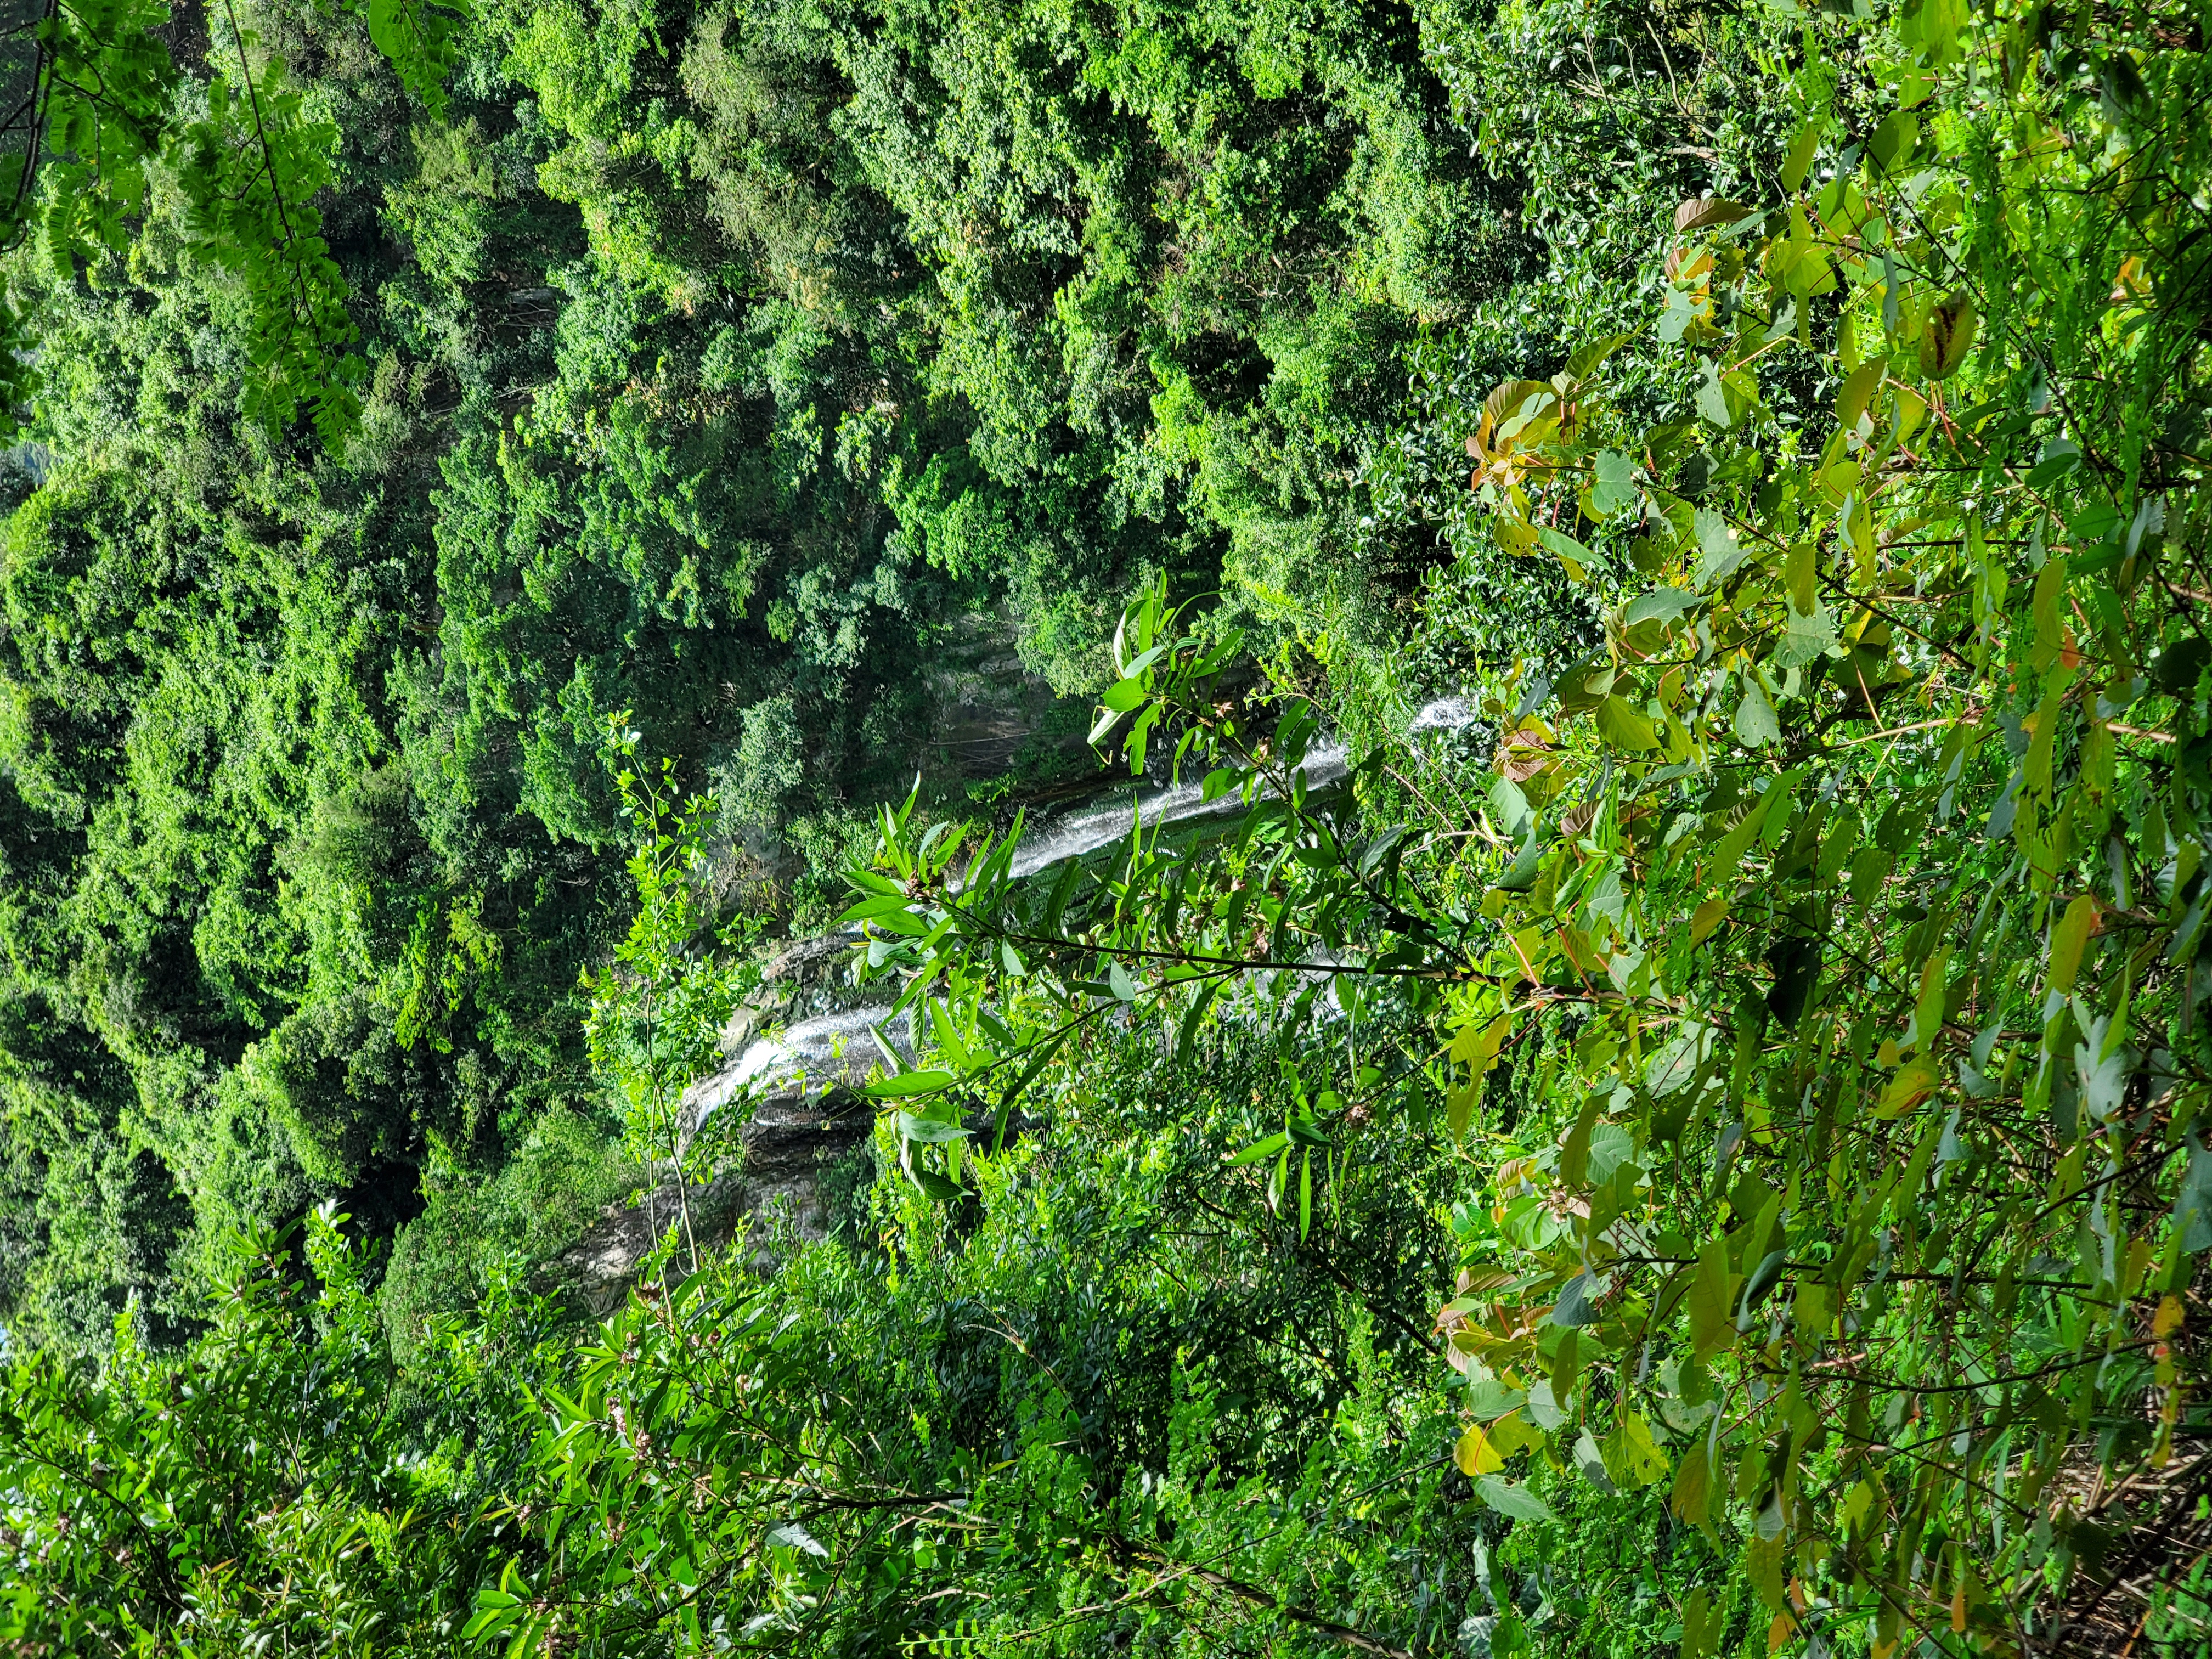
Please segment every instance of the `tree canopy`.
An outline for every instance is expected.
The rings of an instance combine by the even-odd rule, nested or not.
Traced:
[[[2208,501],[2212,126],[2202,7],[1876,5],[970,6],[747,3],[79,15],[40,24],[9,279],[21,433],[0,566],[0,1048],[6,1091],[0,1630],[27,1652],[532,1652],[2012,1655],[2203,1651],[2212,1620],[2201,1264],[2212,1239]],[[762,1006],[771,939],[828,933],[874,1037],[830,1102],[871,1127],[816,1183],[826,1237],[772,1204],[703,1246],[692,1207],[741,1165],[756,1079],[702,1123],[683,1103],[733,1011]],[[596,1327],[545,1265],[626,1192],[661,1243]],[[1085,856],[1018,863],[1059,802],[1143,786],[1152,803]]]

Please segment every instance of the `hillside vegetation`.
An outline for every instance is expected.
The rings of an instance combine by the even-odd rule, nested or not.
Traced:
[[[10,209],[16,451],[0,565],[0,1307],[12,1366],[0,1413],[0,1635],[27,1653],[1769,1655],[2196,1654],[2212,1644],[2212,1423],[2203,1408],[2212,1088],[2212,74],[2202,6],[1420,4],[1406,8],[852,5],[418,7],[56,11],[27,75],[44,152]],[[779,939],[837,928],[853,991],[885,1006],[866,1145],[821,1177],[829,1237],[772,1206],[702,1243],[691,1203],[741,1158],[756,1082],[696,1136],[682,1103]],[[1014,854],[1054,805],[1144,778],[1197,783],[1218,810],[1018,878]],[[547,1267],[608,1202],[642,1192],[662,1246],[596,1327]]]

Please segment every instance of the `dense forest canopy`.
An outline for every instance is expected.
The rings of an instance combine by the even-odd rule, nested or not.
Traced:
[[[2208,523],[2212,96],[2201,4],[1422,0],[1410,6],[750,0],[718,5],[86,1],[16,27],[4,169],[7,520],[0,536],[0,1636],[27,1653],[319,1652],[1948,1655],[2202,1651],[2212,1638],[2212,1429],[2198,1403],[2212,1218]],[[811,1102],[750,1064],[823,961],[840,1032]],[[595,1324],[563,1253],[641,1219],[648,1249]],[[726,1205],[795,1121],[835,1143],[793,1200]],[[1155,805],[1038,868],[1052,823],[1136,783]]]
[[[871,805],[923,773],[934,797],[1008,799],[1092,770],[1079,739],[1122,604],[1151,580],[1219,593],[1288,642],[1326,623],[1349,641],[1389,636],[1447,555],[1449,480],[1393,471],[1386,505],[1366,481],[1397,444],[1417,354],[1504,362],[1565,319],[1536,222],[1604,178],[1575,131],[1547,137],[1570,179],[1533,178],[1476,144],[1469,83],[1421,42],[1482,35],[1481,18],[1354,13],[1314,21],[1098,14],[518,8],[450,20],[441,94],[377,49],[375,13],[247,7],[179,15],[136,56],[164,61],[173,124],[251,83],[279,108],[353,339],[326,375],[266,343],[269,272],[209,244],[188,139],[149,147],[103,240],[27,235],[10,280],[36,334],[6,561],[8,1013],[13,1086],[9,1324],[69,1346],[101,1346],[124,1292],[189,1318],[224,1228],[282,1219],[331,1194],[388,1231],[434,1163],[495,1173],[549,1110],[592,1113],[574,985],[608,943],[622,834],[599,746],[615,709],[722,799],[733,879],[802,928],[835,908],[840,860],[866,846]],[[1656,216],[1613,205],[1561,238],[1572,270],[1628,269]],[[1650,160],[1662,197],[1711,170],[1650,130],[1674,119],[1656,101],[1606,138]],[[1732,26],[1717,18],[1689,55],[1715,84],[1753,72]],[[280,419],[287,400],[353,416]]]

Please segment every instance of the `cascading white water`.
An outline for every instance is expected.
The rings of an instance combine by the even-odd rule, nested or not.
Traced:
[[[1241,796],[1232,793],[1208,802],[1202,798],[1202,781],[1193,778],[1127,799],[1106,803],[1058,820],[1018,848],[1008,869],[1012,878],[1022,879],[1067,859],[1081,857],[1127,837],[1136,821],[1150,828],[1234,813],[1243,806]],[[1298,769],[1310,792],[1340,781],[1348,769],[1346,753],[1340,744],[1319,744],[1310,750]]]
[[[892,1018],[890,1006],[877,1006],[834,1012],[796,1023],[780,1033],[757,1038],[744,1048],[733,1064],[686,1092],[695,1123],[752,1085],[769,1091],[792,1087],[812,1094],[836,1085],[856,1086],[884,1060],[868,1032]],[[894,1027],[884,1033],[902,1056],[910,1053],[909,1039]]]
[[[1187,780],[1167,787],[1091,807],[1052,823],[1018,848],[1008,869],[1014,878],[1024,878],[1066,859],[1081,857],[1127,837],[1137,819],[1150,828],[1235,812],[1242,807],[1241,797],[1232,794],[1207,803],[1201,799],[1202,785],[1199,780]],[[1446,697],[1430,702],[1416,712],[1407,728],[1408,735],[1459,730],[1480,718],[1477,711],[1462,697]],[[1300,768],[1309,792],[1339,782],[1349,771],[1349,757],[1343,744],[1327,741],[1311,747]]]
[[[695,1124],[738,1094],[757,1085],[763,1091],[794,1090],[812,1095],[834,1086],[857,1086],[883,1060],[867,1031],[891,1017],[889,1006],[875,1006],[817,1016],[750,1042],[732,1065],[686,1091]],[[1210,802],[1202,800],[1200,782],[1189,781],[1074,813],[1049,826],[1017,848],[1009,872],[1019,880],[1069,859],[1082,857],[1126,837],[1138,817],[1147,828],[1186,822],[1239,811],[1242,798],[1234,794]],[[1465,699],[1449,696],[1425,705],[1408,723],[1408,736],[1461,729],[1480,717]],[[1324,742],[1310,748],[1300,768],[1309,791],[1328,787],[1347,775],[1350,758],[1342,744]],[[885,1032],[903,1056],[912,1053],[908,1034]]]
[[[1434,731],[1455,731],[1473,723],[1480,717],[1478,713],[1465,699],[1455,696],[1439,699],[1426,705],[1415,714],[1408,727],[1408,736]]]
[[[762,1037],[749,1047],[735,1068],[742,1083],[781,1067],[795,1065],[820,1070],[851,1066],[864,1072],[882,1059],[866,1031],[890,1017],[891,1010],[886,1006],[846,1011],[799,1022],[777,1036]]]

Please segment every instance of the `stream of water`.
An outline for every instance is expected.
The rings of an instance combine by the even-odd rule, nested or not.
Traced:
[[[875,1006],[819,1015],[750,1042],[732,1065],[689,1091],[697,1121],[752,1085],[817,1093],[836,1085],[856,1086],[883,1058],[867,1031],[890,1017],[889,1006]],[[1103,802],[1059,818],[1023,842],[1009,866],[1013,878],[1026,878],[1068,859],[1083,857],[1125,838],[1139,817],[1148,828],[1232,814],[1243,806],[1236,793],[1210,802],[1201,799],[1201,784],[1194,780]],[[1479,717],[1466,700],[1451,696],[1430,702],[1417,712],[1408,725],[1408,735],[1456,731]],[[1311,747],[1299,769],[1310,793],[1341,781],[1350,767],[1344,746],[1324,741]],[[911,1052],[908,1033],[885,1034],[903,1055]]]
[[[1081,857],[1126,837],[1137,818],[1151,828],[1237,812],[1243,808],[1242,796],[1232,793],[1208,802],[1202,799],[1202,781],[1190,780],[1127,798],[1109,799],[1053,822],[1023,842],[1009,866],[1012,877],[1024,878],[1069,858]],[[1476,710],[1463,698],[1455,696],[1435,700],[1418,710],[1407,725],[1408,736],[1460,730],[1480,718]],[[1326,788],[1343,780],[1349,769],[1349,757],[1343,744],[1326,740],[1311,747],[1300,768],[1309,792]]]
[[[1023,879],[1068,859],[1081,857],[1126,838],[1137,821],[1152,829],[1216,816],[1228,817],[1243,809],[1242,796],[1233,792],[1209,802],[1202,799],[1202,781],[1194,779],[1117,799],[1109,799],[1051,823],[1018,846],[1009,866],[1012,877]],[[1310,793],[1340,782],[1348,771],[1348,757],[1341,744],[1322,743],[1311,748],[1298,769]]]

